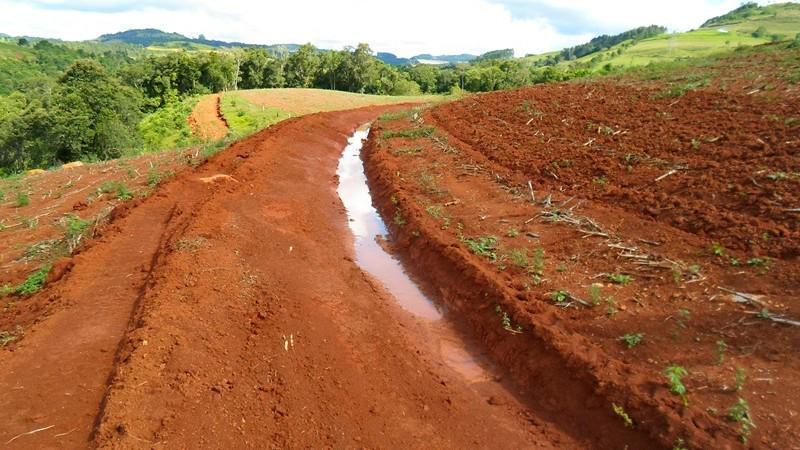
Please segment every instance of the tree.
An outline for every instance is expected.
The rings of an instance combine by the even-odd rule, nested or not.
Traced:
[[[439,74],[440,70],[433,66],[422,64],[417,64],[409,69],[408,71],[410,79],[417,83],[423,92],[428,93],[432,93],[437,91],[437,75]]]
[[[52,127],[49,133],[55,151],[54,160],[65,162],[81,159],[107,159],[121,156],[123,150],[134,145],[137,140],[136,128],[140,115],[139,111],[140,97],[135,91],[122,85],[105,71],[97,62],[90,60],[78,60],[59,79],[53,98],[53,105],[51,111]]]
[[[21,47],[26,47],[29,43],[29,41],[25,38],[19,38],[17,42],[17,45]]]
[[[341,75],[345,61],[348,56],[347,52],[341,51],[327,51],[322,53],[320,59],[320,66],[316,84],[317,87],[335,90],[337,89],[337,80]]]
[[[309,43],[302,46],[294,53],[289,56],[285,68],[287,84],[291,87],[296,87],[305,88],[312,87],[318,71],[320,63],[320,59],[317,53],[317,49]]]
[[[264,87],[264,83],[265,69],[270,59],[270,57],[266,50],[257,48],[252,49],[246,49],[244,54],[239,73],[240,85],[241,89],[254,89]]]
[[[367,43],[361,43],[353,50],[346,49],[348,56],[345,60],[342,68],[345,90],[356,92],[364,93],[370,84],[377,86],[375,82],[378,75],[376,71],[376,65],[379,61],[373,57],[372,51]]]

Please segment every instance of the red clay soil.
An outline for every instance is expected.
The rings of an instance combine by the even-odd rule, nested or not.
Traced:
[[[221,111],[221,94],[204,95],[198,102],[189,117],[189,124],[194,133],[202,139],[212,141],[217,141],[226,137],[229,131],[228,124]]]
[[[356,266],[345,211],[337,196],[335,170],[348,134],[392,107],[375,107],[345,112],[318,114],[287,120],[227,149],[196,169],[187,170],[158,188],[157,193],[119,213],[101,239],[75,258],[72,270],[42,293],[19,302],[55,301],[58,306],[47,319],[27,330],[24,339],[0,351],[0,441],[14,448],[154,448],[601,448],[594,436],[574,437],[527,407],[526,397],[496,382],[476,387],[445,366],[427,346],[419,323],[403,313],[387,293]],[[199,179],[222,174],[231,176],[206,184]]]
[[[684,441],[689,448],[735,448],[744,447],[781,449],[800,448],[800,365],[795,351],[800,345],[800,264],[798,254],[800,239],[796,208],[800,207],[800,122],[800,112],[791,87],[767,97],[710,88],[691,91],[679,97],[662,98],[664,84],[607,82],[553,85],[475,96],[402,119],[380,121],[373,129],[363,155],[375,202],[391,228],[395,247],[415,274],[439,292],[440,300],[468,320],[495,357],[532,396],[532,410],[573,436],[592,436],[601,448],[670,448]],[[670,365],[685,367],[686,401],[671,393],[663,372]],[[730,419],[730,409],[741,400],[746,402],[756,429]],[[629,349],[620,336],[641,334],[642,342]],[[401,137],[414,130],[423,137]],[[737,384],[736,371],[746,379]]]
[[[68,247],[64,241],[68,218],[74,218],[93,223],[76,243],[79,252],[92,237],[100,237],[110,216],[119,215],[112,211],[127,201],[120,199],[117,187],[121,184],[131,193],[133,202],[150,194],[158,183],[181,171],[195,161],[192,151],[181,151],[146,155],[134,158],[85,165],[68,169],[57,169],[38,174],[0,180],[0,190],[5,194],[0,208],[0,286],[16,287],[41,266],[61,254],[68,253]],[[54,304],[41,298],[22,301],[12,298],[0,298],[0,331],[14,331],[17,326],[23,330],[46,314]],[[16,198],[21,192],[29,198],[29,204],[20,207]],[[57,263],[51,278],[57,278],[67,261]]]

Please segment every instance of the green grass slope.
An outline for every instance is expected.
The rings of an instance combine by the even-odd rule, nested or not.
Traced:
[[[559,63],[560,67],[581,66],[599,70],[605,65],[629,67],[696,57],[704,57],[713,54],[731,51],[741,46],[753,46],[780,40],[791,40],[800,32],[800,3],[784,3],[765,6],[745,5],[727,14],[707,21],[703,27],[683,33],[668,33],[636,42],[624,42],[604,51],[588,55],[573,61]],[[541,55],[526,58],[532,62],[547,55]]]

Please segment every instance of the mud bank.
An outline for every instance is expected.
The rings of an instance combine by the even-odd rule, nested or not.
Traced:
[[[729,428],[702,411],[684,407],[661,385],[654,383],[640,370],[611,358],[587,338],[564,330],[557,314],[523,294],[504,277],[489,269],[444,227],[462,226],[433,220],[430,205],[427,209],[422,190],[437,190],[425,185],[424,172],[422,182],[412,183],[409,166],[397,155],[415,153],[424,159],[427,152],[442,152],[437,146],[417,148],[411,139],[384,140],[381,136],[384,131],[407,127],[410,123],[379,122],[372,130],[362,153],[371,190],[376,206],[388,224],[394,246],[407,267],[432,290],[438,293],[437,300],[468,321],[494,359],[524,386],[537,414],[554,422],[574,437],[590,437],[599,448],[671,448],[682,439],[697,448],[734,447],[736,438]],[[626,425],[623,415],[628,415],[634,423]],[[614,411],[614,406],[621,407],[624,414]]]

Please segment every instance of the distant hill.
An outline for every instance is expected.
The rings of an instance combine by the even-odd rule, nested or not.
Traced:
[[[281,49],[293,51],[301,46],[298,44],[286,44],[268,45],[250,44],[238,42],[229,42],[217,40],[211,40],[207,39],[202,35],[198,38],[192,38],[176,33],[170,33],[155,29],[135,29],[111,34],[105,34],[96,39],[99,42],[110,43],[124,43],[144,46],[145,47],[155,46],[160,47],[193,49],[195,50],[213,48],[263,48],[276,50]]]
[[[600,36],[585,44],[555,52],[538,55],[528,55],[524,60],[534,66],[557,66],[563,68],[582,68],[598,70],[604,67],[645,65],[654,62],[706,56],[717,52],[731,51],[740,46],[752,46],[777,41],[793,39],[800,31],[800,3],[787,3],[759,6],[754,3],[747,3],[725,14],[708,20],[699,28],[681,33],[666,33],[663,28],[654,26],[638,28],[615,36]]]
[[[707,27],[718,26],[741,22],[747,20],[767,19],[771,16],[775,16],[787,10],[795,10],[800,11],[800,4],[795,4],[789,3],[761,6],[754,2],[749,2],[743,4],[739,7],[723,15],[712,18],[706,21],[701,27]]]
[[[169,33],[154,29],[134,29],[116,33],[102,35],[96,40],[100,42],[119,42],[140,45],[147,47],[153,45],[165,44],[171,42],[191,42],[192,39],[177,33]]]

